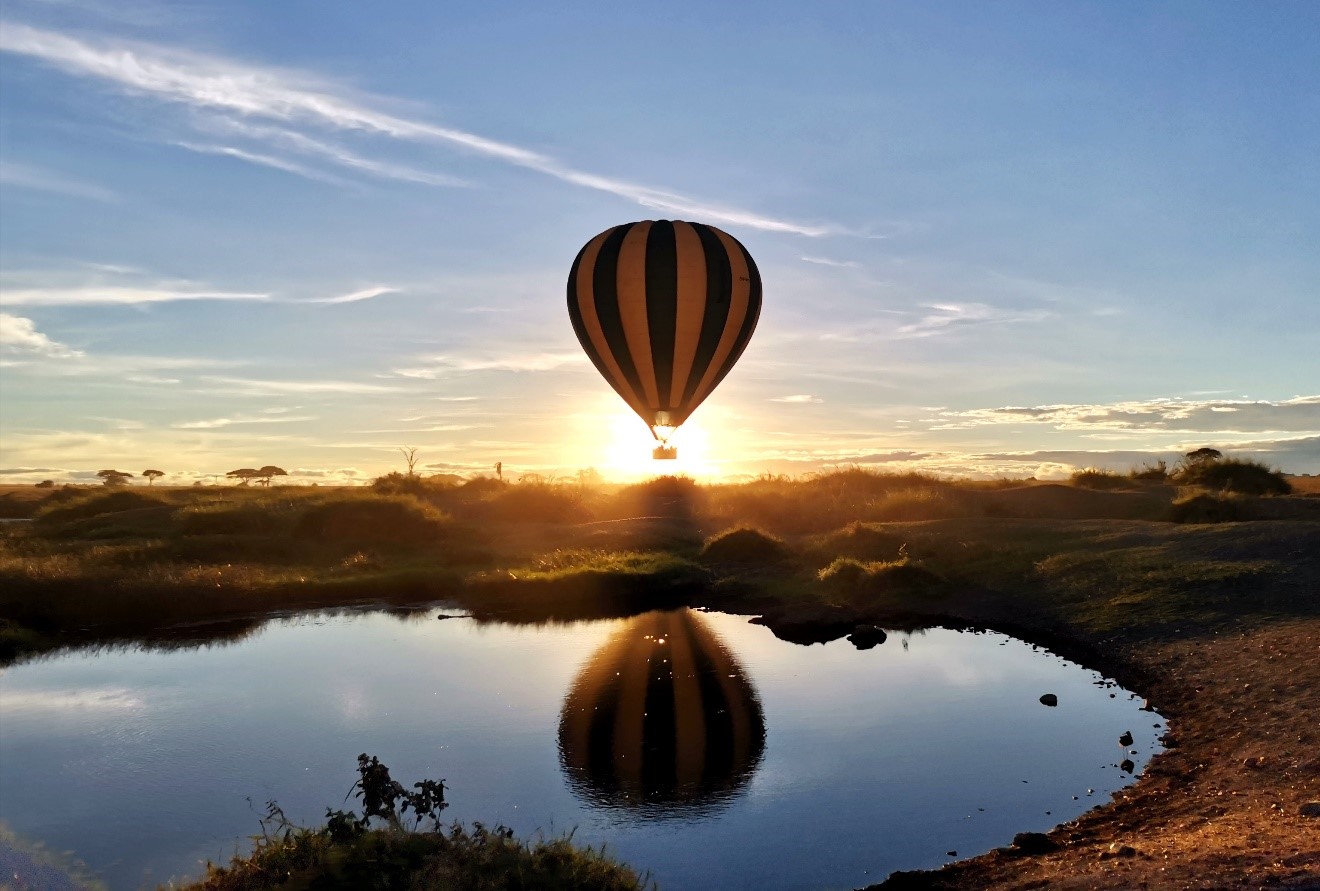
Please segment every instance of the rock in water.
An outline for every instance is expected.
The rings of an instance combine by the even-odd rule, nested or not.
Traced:
[[[1133,744],[1134,739],[1130,731],[1125,731],[1119,738],[1120,745],[1126,748]]]
[[[875,625],[857,625],[847,639],[859,650],[869,649],[885,642],[887,638],[886,632]]]
[[[1058,699],[1056,695],[1052,693],[1048,693],[1041,696],[1039,700],[1041,704],[1050,707],[1056,707],[1058,703]]]

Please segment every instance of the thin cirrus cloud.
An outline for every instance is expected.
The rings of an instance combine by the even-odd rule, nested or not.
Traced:
[[[280,127],[253,125],[229,118],[222,117],[208,124],[223,132],[257,140],[356,171],[364,172],[380,178],[445,188],[460,188],[473,186],[471,182],[454,176],[421,170],[407,166],[364,157],[336,144],[313,138],[302,133]]]
[[[0,186],[25,189],[108,203],[119,201],[119,196],[113,191],[98,185],[82,181],[64,174],[29,165],[0,159]]]
[[[229,157],[259,166],[267,167],[318,181],[336,185],[349,185],[346,180],[279,157],[230,146],[205,144],[181,140],[171,144],[198,153]]]
[[[81,358],[84,353],[53,340],[43,333],[37,330],[34,322],[30,319],[6,313],[0,313],[0,348],[7,352],[56,359]]]
[[[435,356],[423,360],[424,366],[394,369],[393,373],[401,378],[436,379],[457,372],[497,371],[502,372],[542,372],[555,370],[568,366],[584,364],[588,361],[584,353],[578,352],[530,352],[503,356],[479,356],[465,357]]]
[[[319,380],[315,381],[267,380],[209,375],[202,379],[213,387],[213,392],[224,395],[245,396],[263,395],[378,394],[398,392],[400,388],[386,385],[341,381]]]
[[[299,422],[316,420],[316,416],[279,414],[263,414],[261,415],[240,415],[172,424],[173,428],[183,430],[203,430],[220,429],[236,425],[242,425]]]
[[[1271,431],[1309,432],[1320,433],[1320,395],[1309,395],[1278,401],[1153,399],[1105,404],[1062,404],[1039,406],[1013,406],[940,413],[930,430],[954,430],[985,426],[1020,425],[1047,425],[1059,430],[1101,432],[1137,432],[1150,431],[1185,433],[1247,434]]]
[[[126,306],[180,301],[221,300],[265,301],[270,299],[270,294],[258,293],[179,289],[159,287],[97,286],[82,287],[5,289],[3,297],[7,306],[72,306],[115,305]]]
[[[818,404],[824,401],[821,398],[810,394],[797,394],[788,396],[772,397],[768,401],[780,403],[795,404]]]
[[[402,141],[451,147],[517,167],[532,170],[573,185],[618,196],[649,208],[671,211],[755,229],[814,237],[846,232],[830,224],[809,224],[762,215],[743,209],[709,203],[679,193],[579,170],[539,152],[461,130],[399,116],[341,94],[311,76],[251,65],[154,44],[105,40],[93,43],[55,31],[18,24],[0,24],[0,51],[37,59],[71,75],[92,78],[136,94],[144,94],[194,109],[294,125],[312,125],[339,131],[379,135]]]
[[[916,321],[899,326],[895,331],[897,336],[905,338],[919,338],[939,335],[961,327],[975,325],[1041,321],[1049,317],[1050,313],[1042,310],[1023,312],[1015,312],[980,303],[943,303],[924,306],[928,312]]]
[[[361,289],[348,293],[331,297],[311,299],[303,302],[330,305],[346,304],[368,300],[387,294],[398,293],[399,289],[388,286],[379,285]]]

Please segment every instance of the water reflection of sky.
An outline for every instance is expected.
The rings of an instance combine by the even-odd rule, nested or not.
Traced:
[[[476,625],[467,619],[434,620],[434,612],[406,621],[384,615],[303,618],[274,624],[238,644],[168,653],[116,652],[64,656],[7,669],[0,678],[0,818],[21,836],[73,852],[118,888],[198,873],[206,859],[225,860],[257,830],[255,809],[274,797],[296,821],[315,822],[344,799],[359,751],[378,755],[407,784],[423,777],[447,779],[454,818],[508,824],[522,834],[573,830],[579,842],[606,843],[616,855],[651,870],[664,887],[856,887],[894,870],[939,865],[949,849],[965,855],[1005,843],[1018,831],[1049,828],[1100,802],[1125,782],[1117,736],[1131,729],[1139,770],[1152,752],[1162,721],[1092,673],[999,635],[930,630],[859,652],[845,641],[809,647],[791,646],[739,617],[711,615],[701,619],[740,663],[763,708],[766,742],[750,776],[737,780],[731,800],[701,815],[656,821],[651,814],[595,805],[566,781],[557,740],[561,709],[574,680],[627,620],[542,628]],[[1057,709],[1037,702],[1046,691],[1059,695]]]

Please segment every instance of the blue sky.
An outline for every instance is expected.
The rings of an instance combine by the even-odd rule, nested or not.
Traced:
[[[1308,3],[1045,3],[667,4],[658,12],[627,4],[394,4],[8,0],[0,35],[0,480],[83,479],[103,467],[165,469],[176,483],[273,462],[301,480],[363,480],[402,465],[398,447],[415,446],[428,471],[569,473],[590,466],[616,478],[670,469],[647,460],[647,433],[580,354],[564,308],[564,278],[578,247],[602,229],[641,218],[711,222],[738,237],[758,260],[766,289],[761,324],[737,368],[679,434],[680,470],[704,477],[806,472],[841,463],[975,475],[1057,476],[1086,465],[1120,469],[1208,444],[1295,472],[1320,472],[1320,64],[1320,6]]]

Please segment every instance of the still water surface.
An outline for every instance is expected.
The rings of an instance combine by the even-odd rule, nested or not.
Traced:
[[[206,860],[225,861],[258,830],[256,809],[272,798],[297,822],[319,823],[327,806],[342,807],[360,751],[377,755],[406,786],[423,777],[447,780],[451,818],[510,826],[522,836],[568,832],[650,872],[663,888],[855,888],[896,870],[929,867],[1008,843],[1017,831],[1048,829],[1100,803],[1134,777],[1118,767],[1127,758],[1138,775],[1156,748],[1164,721],[1095,673],[1004,635],[931,629],[860,651],[844,640],[808,647],[786,643],[742,617],[685,611],[563,626],[482,625],[433,610],[405,619],[381,613],[304,617],[272,623],[238,643],[166,652],[130,650],[70,654],[13,667],[0,674],[0,819],[18,838],[72,853],[111,888],[136,888],[200,873]],[[1117,745],[1124,730],[1133,733],[1135,754]],[[1039,704],[1044,692],[1059,696],[1056,709]]]

